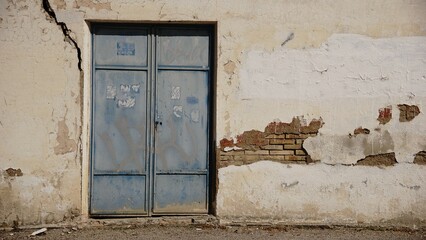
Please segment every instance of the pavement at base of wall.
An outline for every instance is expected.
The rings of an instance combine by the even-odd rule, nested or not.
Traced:
[[[13,239],[45,239],[49,240],[58,239],[80,239],[84,240],[95,239],[179,239],[197,239],[201,240],[216,239],[302,239],[328,239],[332,240],[341,239],[396,239],[426,239],[426,232],[423,230],[376,230],[361,228],[355,228],[333,227],[328,228],[320,227],[282,227],[260,226],[212,226],[205,225],[199,226],[195,225],[189,226],[149,225],[137,226],[139,225],[121,225],[119,226],[85,227],[71,227],[49,228],[41,233],[31,237],[30,235],[40,229],[28,229],[20,230],[0,231],[0,240]]]

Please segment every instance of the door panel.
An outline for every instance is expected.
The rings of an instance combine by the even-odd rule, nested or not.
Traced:
[[[208,32],[204,30],[160,29],[157,41],[157,59],[158,63],[156,85],[157,89],[156,104],[156,121],[161,123],[156,128],[155,140],[154,201],[153,213],[171,214],[176,213],[207,213],[208,188],[206,179],[208,178],[208,136],[209,72],[209,37]]]
[[[207,170],[207,149],[208,143],[206,138],[208,130],[207,126],[208,118],[207,114],[208,100],[207,88],[208,80],[208,73],[199,71],[170,71],[159,71],[157,80],[158,82],[157,113],[158,119],[164,124],[157,126],[156,141],[156,171],[191,170]]]
[[[95,65],[107,65],[130,66],[148,66],[148,34],[147,30],[133,29],[109,29],[101,28],[96,34],[94,41],[94,45],[96,46],[95,61]]]
[[[155,188],[154,213],[172,214],[187,213],[206,213],[207,205],[207,198],[206,200],[207,191],[206,187],[207,183],[207,179],[206,175],[157,175]]]
[[[125,214],[134,215],[135,213],[143,215],[147,212],[146,205],[146,193],[143,186],[146,186],[146,176],[118,175],[102,175],[93,177],[92,187],[93,189],[92,195],[91,212],[93,214],[106,214],[110,215],[121,214]]]
[[[194,30],[188,29],[184,30],[180,29],[160,29],[158,39],[158,66],[200,66],[209,67],[209,32],[204,30]]]
[[[97,70],[95,74],[95,100],[94,105],[95,109],[93,117],[95,122],[93,136],[95,145],[93,151],[95,160],[94,163],[94,173],[106,173],[110,172],[119,173],[145,173],[146,167],[146,129],[147,125],[146,86],[147,73],[143,71],[127,71]]]

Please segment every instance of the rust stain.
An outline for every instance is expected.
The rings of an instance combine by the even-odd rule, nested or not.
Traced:
[[[420,112],[419,108],[415,105],[399,104],[398,107],[400,111],[399,121],[402,122],[408,122],[414,119]]]
[[[75,8],[79,9],[83,7],[87,8],[94,9],[97,11],[102,10],[112,10],[111,7],[111,3],[109,2],[102,3],[98,1],[97,0],[95,4],[93,1],[89,0],[75,0],[73,6]]]
[[[57,139],[58,144],[54,148],[54,153],[57,155],[65,154],[71,152],[73,152],[77,150],[77,144],[75,140],[71,139],[70,138],[69,133],[69,129],[65,122],[65,119],[58,122],[58,131],[56,141]]]
[[[361,126],[359,127],[358,128],[354,130],[354,135],[363,134],[369,134],[370,132],[370,130],[366,128],[362,128]]]
[[[414,158],[414,162],[413,163],[421,165],[426,165],[426,151],[421,151],[417,153]]]
[[[23,171],[22,173],[21,169],[18,168],[18,169],[9,168],[5,170],[7,174],[11,177],[19,176],[23,176]]]
[[[388,107],[380,108],[379,111],[379,115],[377,119],[380,123],[380,124],[384,124],[383,125],[389,122],[392,118],[392,106],[386,106]]]
[[[390,153],[380,154],[375,155],[371,155],[364,158],[365,159],[358,160],[356,164],[354,165],[371,166],[392,166],[396,164],[397,163],[394,152]]]

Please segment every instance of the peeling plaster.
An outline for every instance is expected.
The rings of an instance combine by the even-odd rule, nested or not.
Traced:
[[[426,151],[421,151],[419,152],[415,155],[415,157],[413,163],[422,165],[426,165]]]
[[[13,177],[18,176],[20,176],[18,177],[23,176],[22,170],[18,168],[18,169],[9,168],[4,171],[9,175],[7,176]]]
[[[370,155],[361,160],[357,161],[356,165],[371,166],[392,166],[396,164],[397,162],[395,158],[395,153],[391,152],[393,153],[380,154],[374,155]]]
[[[399,121],[402,122],[408,122],[412,120],[418,115],[420,114],[420,112],[419,107],[415,105],[399,104],[398,107],[400,111]]]
[[[71,152],[75,152],[77,149],[77,145],[76,141],[70,138],[69,134],[69,130],[67,125],[65,121],[65,119],[64,119],[58,122],[58,128],[57,137],[56,139],[58,143],[54,148],[54,153],[57,155],[65,154]]]

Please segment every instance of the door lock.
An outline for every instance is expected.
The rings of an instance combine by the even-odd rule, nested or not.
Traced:
[[[162,122],[160,121],[155,121],[155,125],[154,126],[155,130],[157,130],[157,126],[160,125],[162,125]]]

